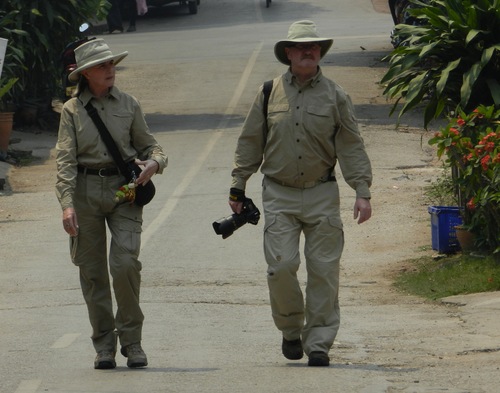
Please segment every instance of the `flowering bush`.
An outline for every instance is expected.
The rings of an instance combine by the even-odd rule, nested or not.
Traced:
[[[480,106],[471,113],[466,113],[459,109],[455,117],[450,119],[449,123],[429,140],[429,144],[437,146],[437,153],[439,158],[446,154],[445,162],[452,170],[454,183],[459,202],[463,209],[464,226],[476,235],[476,246],[500,254],[500,106],[491,106]]]

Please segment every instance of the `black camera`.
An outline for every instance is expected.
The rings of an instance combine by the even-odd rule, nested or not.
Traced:
[[[247,198],[243,203],[242,211],[239,215],[235,213],[227,217],[219,219],[212,224],[216,234],[221,235],[224,240],[231,235],[236,230],[247,223],[255,225],[257,224],[260,218],[260,212],[258,208],[254,205],[251,199]]]

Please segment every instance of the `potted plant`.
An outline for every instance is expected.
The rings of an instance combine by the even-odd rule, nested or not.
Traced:
[[[469,114],[459,109],[446,125],[429,140],[430,145],[436,145],[438,157],[446,156],[445,163],[452,169],[452,179],[463,217],[463,227],[474,235],[474,247],[500,254],[500,234],[498,228],[500,228],[500,106],[496,105],[485,106],[481,104]]]
[[[16,82],[17,82],[18,78],[10,78],[5,84],[0,87],[0,159],[5,160],[7,156],[8,147],[13,125],[13,119],[14,113],[9,104],[9,92]]]

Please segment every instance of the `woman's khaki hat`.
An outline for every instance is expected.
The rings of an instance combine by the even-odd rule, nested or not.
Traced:
[[[80,76],[81,71],[97,65],[103,63],[113,60],[115,65],[122,61],[129,53],[126,51],[117,55],[113,55],[108,45],[100,38],[97,39],[93,39],[79,46],[75,50],[75,56],[77,67],[74,71],[69,74],[68,79],[73,82],[77,82]]]
[[[286,54],[285,48],[291,46],[296,43],[314,42],[319,44],[321,47],[321,59],[328,51],[333,43],[333,38],[323,38],[318,35],[315,23],[309,20],[296,21],[289,27],[287,39],[279,42],[275,44],[274,51],[276,57],[282,64],[290,65],[290,61]]]

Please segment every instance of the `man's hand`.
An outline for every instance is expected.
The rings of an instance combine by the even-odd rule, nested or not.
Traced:
[[[151,159],[143,161],[136,159],[135,162],[138,165],[142,167],[142,171],[137,179],[137,184],[141,184],[145,185],[151,178],[159,169],[159,165],[157,161]]]
[[[356,219],[359,217],[357,223],[360,224],[370,219],[372,213],[370,200],[365,198],[357,198],[354,205],[354,214],[353,218]]]
[[[242,210],[243,206],[243,202],[231,201],[230,199],[229,204],[233,212],[237,214],[240,214]]]
[[[63,212],[63,220],[62,218],[64,230],[71,236],[74,237],[78,235],[78,228],[79,230],[77,217],[74,208],[66,208]]]
[[[246,199],[244,190],[236,189],[237,188],[232,188],[230,189],[229,198],[229,204],[233,212],[237,214],[240,214],[243,208],[243,203]]]

